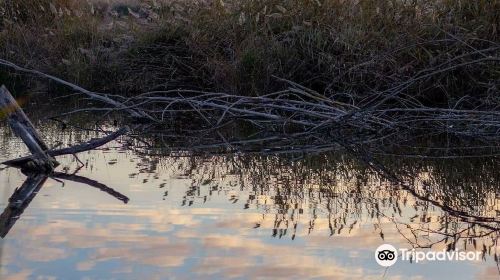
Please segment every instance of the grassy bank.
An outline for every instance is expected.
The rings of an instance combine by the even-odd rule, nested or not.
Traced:
[[[337,96],[342,99],[362,99],[369,92],[386,90],[415,78],[419,79],[403,92],[430,104],[449,105],[463,97],[486,100],[497,97],[500,77],[499,55],[500,1],[377,1],[304,0],[284,1],[265,0],[247,1],[160,1],[135,3],[131,1],[121,1],[127,4],[110,4],[105,1],[41,0],[5,0],[2,7],[3,18],[0,40],[0,56],[6,59],[60,76],[81,85],[102,91],[135,93],[150,90],[181,88],[200,88],[242,94],[255,95],[276,90],[283,86],[273,76],[282,77],[331,96]],[[424,78],[419,77],[434,71],[440,72]]]

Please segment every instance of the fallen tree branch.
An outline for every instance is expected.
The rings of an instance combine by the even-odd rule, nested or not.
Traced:
[[[48,148],[35,128],[29,119],[20,107],[14,98],[3,84],[0,88],[0,112],[7,117],[9,125],[14,132],[16,136],[20,137],[32,154],[31,158],[35,169],[46,172],[51,172],[58,164],[52,157],[47,154]]]
[[[13,69],[17,71],[31,74],[54,81],[55,82],[68,87],[78,92],[82,93],[86,95],[92,99],[108,104],[119,109],[123,109],[129,113],[132,117],[141,118],[145,118],[153,121],[154,119],[146,113],[128,107],[124,104],[114,99],[110,98],[108,94],[100,93],[91,91],[79,86],[59,78],[52,75],[41,72],[36,70],[30,69],[25,68],[8,61],[0,59],[0,65]]]
[[[485,63],[499,64],[498,56],[476,58],[473,54],[458,56],[443,63],[418,72],[414,77],[403,80],[394,80],[388,89],[375,89],[364,92],[340,92],[333,94],[327,92],[321,93],[286,79],[275,77],[278,81],[288,84],[289,88],[257,96],[252,96],[186,89],[155,90],[131,96],[122,96],[93,92],[50,75],[34,70],[24,68],[7,61],[0,59],[0,65],[53,80],[85,94],[91,98],[103,102],[102,106],[80,107],[75,110],[61,114],[62,116],[86,112],[117,112],[134,117],[138,117],[159,128],[161,123],[163,129],[182,122],[182,132],[198,127],[215,130],[223,124],[239,121],[248,123],[262,131],[273,132],[315,134],[322,138],[326,135],[341,135],[346,139],[354,139],[357,144],[367,143],[374,144],[374,138],[395,143],[403,142],[418,135],[439,134],[451,135],[464,139],[472,137],[493,144],[500,143],[500,122],[499,118],[500,99],[493,98],[497,90],[497,82],[489,85],[492,98],[480,103],[468,102],[466,96],[451,104],[442,104],[434,107],[426,105],[406,92],[408,88],[415,87],[424,80],[438,78],[444,73]],[[497,47],[481,50],[481,52],[497,51]],[[387,139],[386,135],[390,135],[393,139]]]
[[[71,147],[53,150],[47,150],[46,153],[50,156],[54,157],[63,155],[74,154],[90,150],[95,149],[108,143],[125,134],[130,131],[130,127],[124,127],[102,138],[97,138]],[[34,159],[33,155],[29,156],[23,157],[17,159],[9,160],[1,163],[8,166],[17,167],[21,167],[25,166]]]

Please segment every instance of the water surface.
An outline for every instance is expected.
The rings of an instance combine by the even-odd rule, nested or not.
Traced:
[[[498,162],[496,158],[433,161],[393,159],[382,159],[389,169],[411,175],[406,183],[410,189],[395,185],[354,157],[340,152],[295,158],[265,154],[192,155],[188,152],[167,156],[150,156],[130,147],[132,140],[123,139],[104,148],[78,155],[85,166],[78,170],[79,162],[72,156],[63,157],[58,171],[86,178],[94,186],[69,180],[48,178],[34,195],[16,210],[12,210],[13,194],[28,178],[18,170],[10,168],[0,170],[0,209],[6,209],[2,215],[1,232],[6,235],[0,242],[1,279],[212,279],[233,278],[276,279],[498,279],[498,235],[500,203]],[[374,249],[385,242],[403,248],[430,247],[434,250],[456,248],[462,250],[483,252],[481,261],[430,262],[414,263],[400,261],[386,270],[374,261]],[[51,146],[78,142],[94,137],[94,133],[61,128],[54,124],[37,124]],[[12,159],[26,153],[26,148],[3,127],[0,131],[0,160]]]

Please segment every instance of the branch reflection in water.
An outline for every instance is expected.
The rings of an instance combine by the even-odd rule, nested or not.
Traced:
[[[251,264],[259,264],[258,258],[264,258],[268,265],[257,272],[267,277],[286,269],[296,277],[319,276],[349,275],[353,272],[340,270],[338,258],[327,256],[324,260],[338,262],[330,266],[318,266],[316,256],[324,253],[319,247],[334,253],[342,249],[370,251],[385,242],[407,247],[441,249],[479,250],[489,266],[498,262],[499,212],[499,184],[498,161],[494,158],[446,159],[410,159],[381,156],[375,158],[363,156],[357,151],[335,150],[313,155],[279,154],[253,152],[217,153],[166,147],[158,137],[153,145],[168,149],[155,151],[143,145],[147,138],[132,138],[80,156],[85,165],[78,177],[56,173],[54,178],[92,185],[117,198],[119,203],[106,205],[81,200],[71,192],[65,194],[77,204],[72,208],[55,198],[60,207],[48,213],[57,217],[58,223],[54,225],[44,222],[34,225],[19,219],[16,228],[23,231],[11,231],[6,241],[19,239],[31,244],[50,237],[40,248],[59,246],[67,252],[86,251],[79,259],[84,267],[112,277],[99,267],[100,263],[118,262],[129,266],[133,272],[148,266],[173,269],[189,267],[192,262],[197,264],[194,273],[216,276],[228,275],[232,272],[239,276],[257,273],[230,261],[234,254]],[[44,130],[53,129],[47,141],[51,145],[78,141],[93,137],[93,133],[58,132],[57,128],[46,126]],[[15,159],[16,144],[4,135],[5,145],[0,148],[2,157]],[[370,273],[370,264],[354,262],[346,267],[369,269],[352,275],[361,277]],[[34,178],[28,177],[24,194],[35,193],[39,189]],[[63,159],[61,166],[66,173],[79,164],[69,157]],[[64,213],[69,208],[73,213],[93,213],[85,222]],[[34,233],[33,237],[21,237],[24,230]],[[93,178],[117,189],[113,190],[89,178]],[[125,204],[129,199],[116,191],[129,195],[133,203]],[[41,202],[39,211],[48,211]],[[291,254],[296,260],[282,259]],[[67,241],[66,233],[71,235],[72,242]],[[7,177],[4,170],[0,176]],[[240,275],[233,271],[238,268]]]
[[[27,178],[21,186],[15,190],[9,199],[9,203],[2,214],[0,216],[0,236],[4,239],[18,219],[19,219],[25,210],[36,196],[47,180],[49,176],[44,174],[27,174]],[[52,174],[51,173],[50,178],[71,181],[87,185],[98,189],[109,194],[119,200],[126,204],[129,200],[128,197],[103,184],[91,179],[73,174],[69,174],[58,172],[56,172]]]
[[[362,161],[344,154],[331,154],[311,157],[298,161],[275,156],[225,156],[149,159],[144,158],[138,167],[151,166],[161,166],[183,171],[182,178],[192,178],[191,186],[186,192],[181,205],[193,206],[198,203],[205,203],[212,195],[227,194],[231,203],[244,200],[244,208],[261,209],[263,222],[270,217],[273,221],[271,231],[272,237],[294,239],[299,226],[306,226],[309,234],[315,230],[318,221],[327,222],[329,235],[347,235],[359,224],[372,225],[383,241],[386,230],[396,229],[412,248],[474,249],[498,259],[497,245],[500,230],[498,177],[495,161],[472,160],[462,161],[451,160],[427,162],[405,161],[392,161],[378,162],[378,168],[372,169]],[[249,193],[248,197],[241,197],[235,189],[245,190]],[[385,174],[390,171],[390,175],[401,179],[397,183]],[[263,226],[257,222],[255,228]],[[146,172],[152,169],[141,169]]]

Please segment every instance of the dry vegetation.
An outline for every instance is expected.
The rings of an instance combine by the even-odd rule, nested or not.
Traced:
[[[305,0],[283,1],[221,1],[117,1],[84,1],[62,0],[4,0],[4,18],[1,38],[3,58],[49,72],[94,89],[126,89],[138,91],[179,87],[208,87],[229,93],[260,94],[277,88],[273,75],[288,79],[313,89],[331,94],[353,93],[360,96],[366,92],[386,89],[415,78],[424,72],[453,68],[414,84],[408,92],[437,101],[445,101],[451,96],[476,95],[496,90],[499,74],[498,62],[500,1],[376,1]]]

